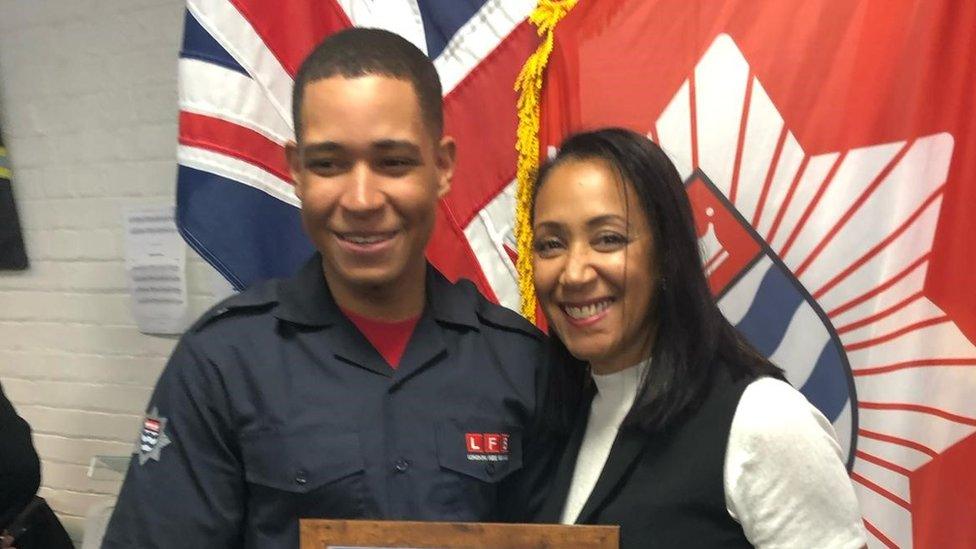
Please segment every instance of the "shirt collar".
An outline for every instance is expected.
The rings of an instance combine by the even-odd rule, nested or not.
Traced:
[[[477,315],[481,302],[480,295],[472,283],[466,281],[461,284],[452,284],[438,270],[428,263],[426,277],[426,294],[428,309],[435,320],[440,322],[464,326],[475,329],[480,329],[481,323]]]
[[[330,291],[324,277],[320,252],[315,254],[301,268],[295,276],[279,281],[278,294],[279,302],[274,315],[281,320],[309,326],[330,326],[340,321],[343,316]],[[452,284],[428,262],[426,274],[426,292],[427,306],[423,314],[429,314],[438,322],[460,325],[476,329],[481,326],[477,314],[479,303],[477,291],[471,284],[459,285]]]
[[[300,269],[293,277],[281,280],[278,289],[279,302],[274,313],[277,318],[293,323],[311,326],[329,326],[339,321],[341,313],[327,286],[322,269],[322,259],[320,253],[315,253]]]

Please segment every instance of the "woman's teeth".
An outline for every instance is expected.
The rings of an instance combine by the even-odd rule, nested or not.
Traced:
[[[582,306],[564,306],[563,308],[567,315],[575,319],[581,319],[591,317],[607,309],[611,303],[610,299],[591,304]]]

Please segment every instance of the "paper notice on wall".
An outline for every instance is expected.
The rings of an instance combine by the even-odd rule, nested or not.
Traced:
[[[139,331],[148,334],[181,334],[186,327],[187,315],[186,254],[185,245],[176,228],[174,216],[176,209],[172,206],[140,206],[127,208],[124,213],[126,265],[131,296],[132,311]]]

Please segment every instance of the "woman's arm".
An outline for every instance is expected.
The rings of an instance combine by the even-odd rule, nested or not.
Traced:
[[[797,391],[785,382],[763,377],[749,385],[742,396],[732,423],[725,463],[725,492],[729,512],[742,526],[747,538],[755,547],[816,547],[861,548],[866,542],[862,520],[853,487],[842,460],[842,454],[830,422]]]

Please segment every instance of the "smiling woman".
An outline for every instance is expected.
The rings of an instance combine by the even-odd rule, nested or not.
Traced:
[[[588,361],[594,370],[601,373],[611,373],[634,365],[649,356],[656,324],[653,318],[646,322],[655,295],[656,281],[653,234],[645,216],[628,216],[629,206],[638,202],[632,186],[620,184],[610,164],[602,160],[567,160],[552,168],[536,197],[535,222],[535,283],[544,310],[554,329],[577,358]]]
[[[561,462],[554,472],[547,503],[536,518],[540,522],[620,524],[622,547],[860,547],[865,543],[856,500],[829,422],[802,395],[783,381],[782,372],[748,344],[722,315],[710,293],[701,259],[692,212],[681,178],[662,150],[644,136],[622,129],[609,129],[570,136],[554,159],[539,171],[533,204],[534,278],[538,298],[552,329],[553,351],[564,362],[551,377],[545,408],[550,428],[565,435]]]

